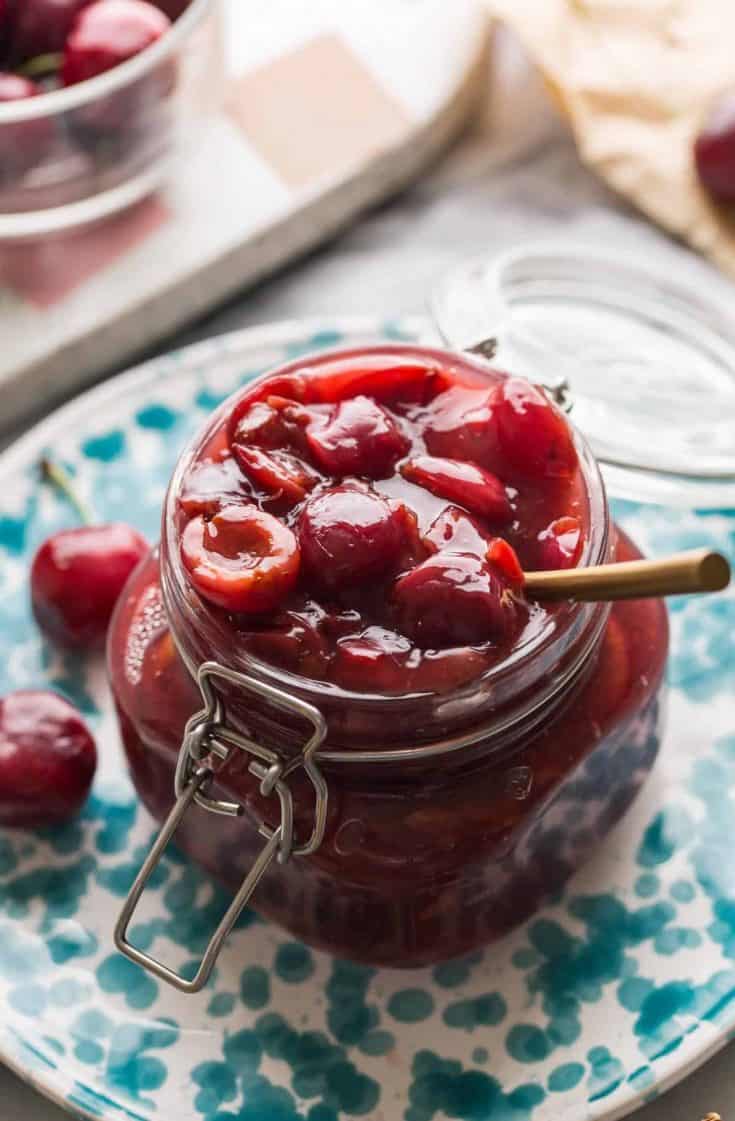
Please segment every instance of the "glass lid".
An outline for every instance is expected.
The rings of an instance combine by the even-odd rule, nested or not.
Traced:
[[[521,248],[501,256],[472,259],[451,271],[434,294],[432,312],[444,340],[455,349],[478,349],[500,367],[517,372],[563,396],[576,425],[585,433],[602,465],[610,494],[630,499],[707,508],[735,507],[735,318],[715,302],[653,270],[643,261],[586,246],[566,248],[541,244]]]

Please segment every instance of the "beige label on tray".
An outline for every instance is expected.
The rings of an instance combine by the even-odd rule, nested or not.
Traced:
[[[345,42],[335,35],[324,35],[242,77],[230,88],[226,109],[261,156],[291,188],[299,189],[345,172],[399,142],[411,124],[407,110],[383,87]]]

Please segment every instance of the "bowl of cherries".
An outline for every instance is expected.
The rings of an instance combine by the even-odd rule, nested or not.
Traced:
[[[217,0],[0,0],[0,241],[44,237],[104,218],[139,201],[159,185],[181,143],[194,137],[217,95],[212,75],[222,71],[218,63]]]

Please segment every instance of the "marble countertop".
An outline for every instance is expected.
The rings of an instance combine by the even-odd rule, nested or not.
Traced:
[[[714,272],[621,206],[605,188],[581,167],[569,137],[525,79],[521,88],[511,82],[455,148],[421,183],[358,222],[338,240],[228,305],[173,340],[170,345],[182,345],[209,335],[265,321],[308,315],[375,313],[388,316],[425,311],[427,295],[447,269],[470,254],[499,251],[527,240],[557,235],[641,251],[667,259],[675,256],[678,267],[717,287],[724,283]],[[665,1096],[640,1110],[641,1121],[698,1121],[711,1109],[727,1117],[735,1113],[735,1078],[732,1074],[733,1051],[731,1046]],[[3,1121],[60,1121],[67,1116],[0,1067],[0,1116]],[[516,111],[509,115],[507,97],[516,98]]]

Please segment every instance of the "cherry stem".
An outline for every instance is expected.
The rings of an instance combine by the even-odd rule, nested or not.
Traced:
[[[91,508],[82,500],[77,492],[69,473],[57,463],[47,457],[43,457],[40,463],[40,469],[42,480],[51,484],[67,499],[77,512],[84,525],[94,525],[95,518]]]
[[[17,73],[24,77],[32,79],[56,73],[60,70],[63,60],[63,55],[59,52],[38,55],[30,59],[17,69]]]

